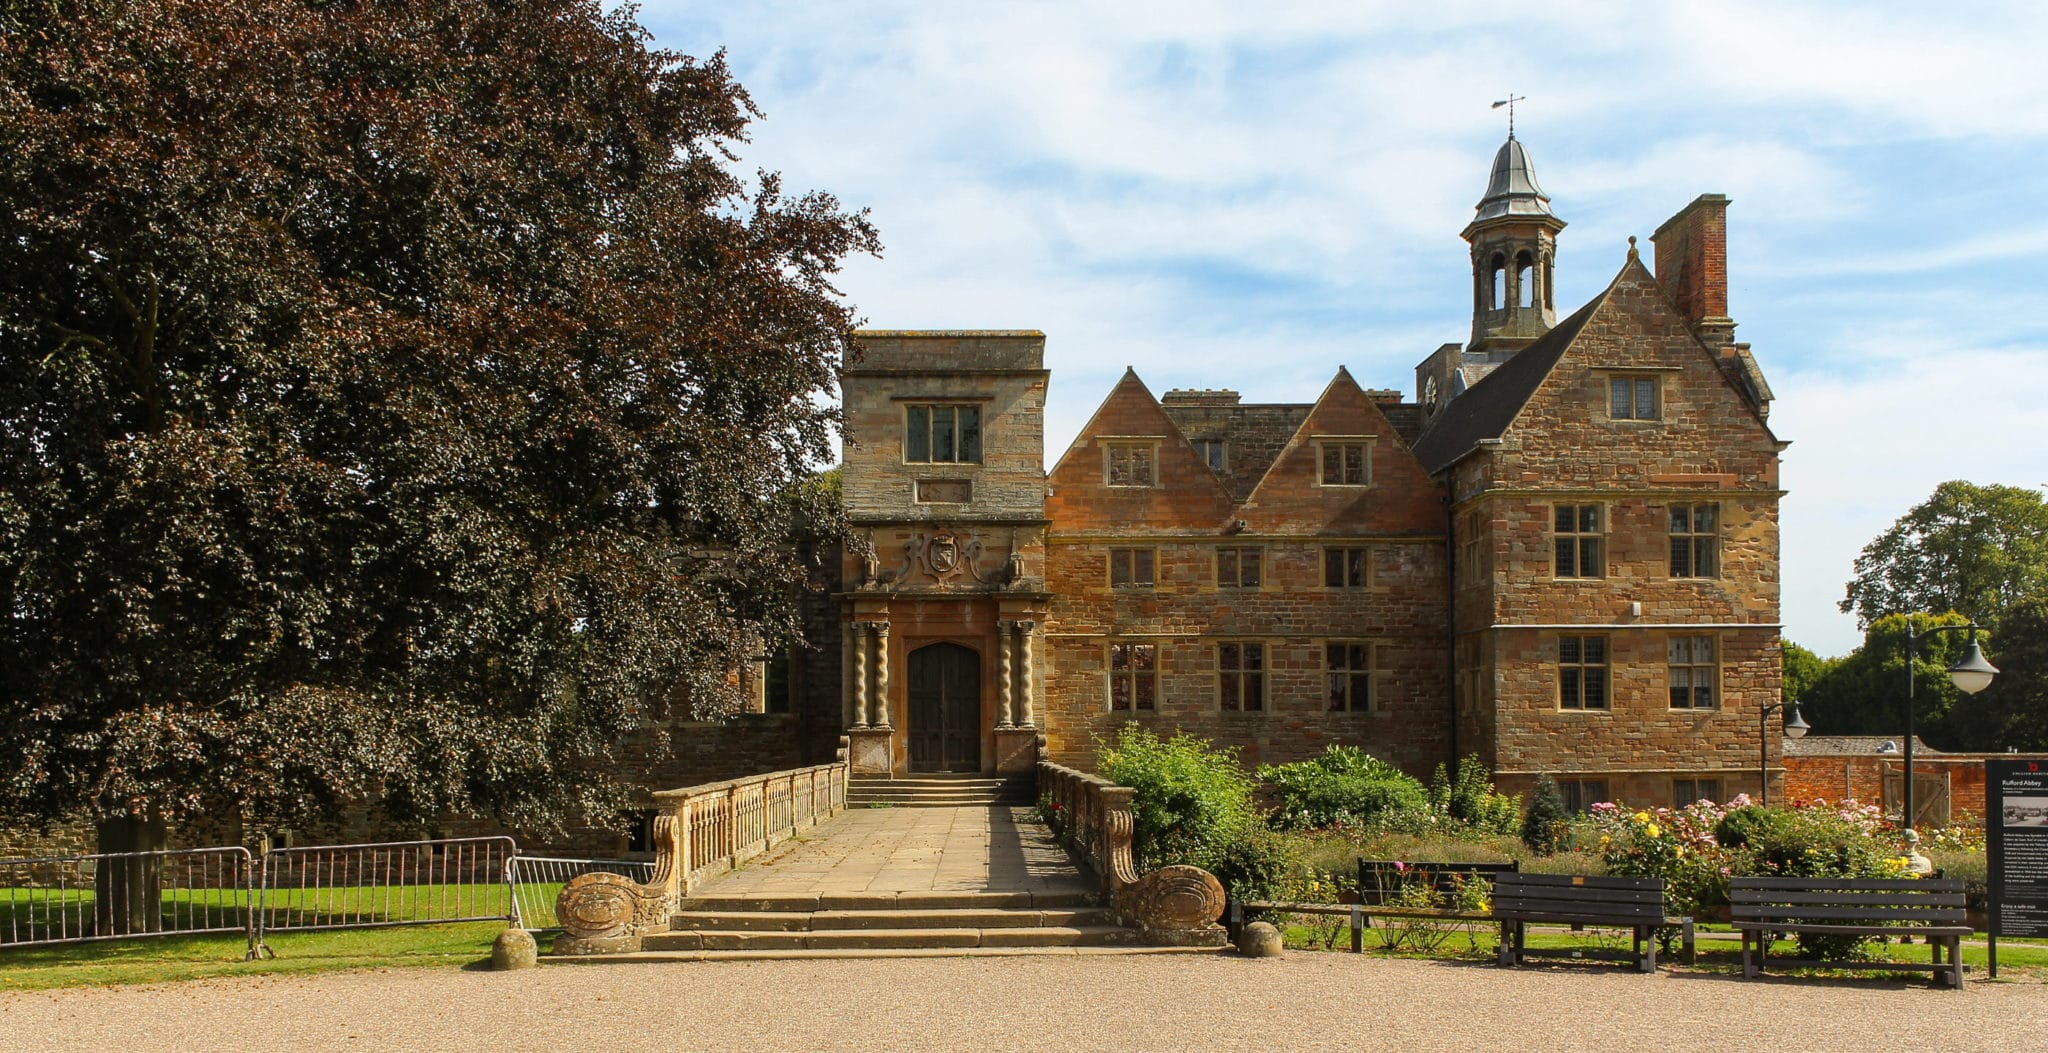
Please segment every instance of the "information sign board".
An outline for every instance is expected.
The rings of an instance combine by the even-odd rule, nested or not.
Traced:
[[[2048,757],[2015,757],[1986,759],[1986,804],[1989,926],[1992,975],[1996,976],[1996,940],[2000,937],[2048,937]]]

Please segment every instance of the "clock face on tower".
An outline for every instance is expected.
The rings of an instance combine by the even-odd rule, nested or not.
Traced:
[[[1430,376],[1424,378],[1421,394],[1421,399],[1425,413],[1434,413],[1437,407],[1438,397],[1438,386],[1435,376]]]

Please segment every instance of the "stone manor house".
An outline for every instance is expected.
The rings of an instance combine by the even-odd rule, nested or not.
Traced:
[[[1474,753],[1517,793],[1548,773],[1578,807],[1609,798],[1656,805],[1758,790],[1761,706],[1779,700],[1778,441],[1767,425],[1771,393],[1727,311],[1724,196],[1701,195],[1654,233],[1654,273],[1633,247],[1603,292],[1560,319],[1552,294],[1556,240],[1565,226],[1538,184],[1523,144],[1509,136],[1469,226],[1473,313],[1469,343],[1441,345],[1415,367],[1415,396],[1362,386],[1341,366],[1310,402],[1248,405],[1232,390],[1154,390],[1128,371],[1049,470],[1043,453],[1044,335],[1034,331],[863,331],[842,380],[848,429],[842,491],[854,532],[831,584],[814,598],[811,640],[761,684],[759,728],[783,722],[799,760],[818,762],[847,734],[857,773],[1024,772],[1038,755],[1087,768],[1096,741],[1129,722],[1239,746],[1247,764],[1303,759],[1334,743],[1354,744],[1424,777],[1436,764]],[[1781,780],[1780,736],[1767,736],[1767,767]]]
[[[1469,226],[1473,313],[1469,343],[1441,345],[1415,367],[1415,396],[1362,386],[1341,366],[1311,402],[1247,405],[1231,390],[1153,390],[1128,371],[1048,471],[1043,441],[1045,335],[1034,331],[864,331],[842,377],[848,433],[841,479],[852,542],[820,559],[801,644],[742,673],[751,709],[731,721],[644,727],[628,739],[622,777],[652,791],[830,761],[845,736],[856,773],[1028,773],[1039,756],[1090,769],[1095,742],[1129,722],[1238,747],[1246,764],[1306,759],[1334,743],[1357,745],[1424,778],[1437,764],[1476,754],[1513,793],[1550,774],[1578,808],[1606,798],[1653,806],[1757,791],[1760,737],[1775,794],[1785,791],[1781,735],[1763,735],[1760,707],[1779,700],[1778,442],[1767,425],[1771,393],[1727,311],[1724,196],[1701,195],[1654,233],[1654,274],[1633,247],[1604,291],[1560,320],[1553,300],[1555,241],[1565,227],[1537,182],[1523,144],[1508,138]],[[648,849],[645,813],[619,827],[598,822],[558,848],[607,854]],[[85,847],[14,840],[0,830],[0,847],[21,855]],[[390,830],[300,831],[314,841],[376,839]],[[468,820],[423,833],[468,832]]]

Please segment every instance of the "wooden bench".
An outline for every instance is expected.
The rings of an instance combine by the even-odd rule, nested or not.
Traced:
[[[1398,894],[1401,890],[1423,884],[1444,897],[1446,902],[1455,904],[1462,886],[1474,880],[1482,880],[1491,883],[1498,873],[1519,871],[1519,861],[1500,863],[1455,863],[1390,861],[1359,858],[1357,862],[1360,903],[1376,906],[1386,904],[1390,896]]]
[[[1930,971],[1935,982],[1961,988],[1960,938],[1974,931],[1967,925],[1964,888],[1961,880],[1762,877],[1737,877],[1730,880],[1731,924],[1742,933],[1743,975],[1750,978],[1760,977],[1767,965],[1864,969]],[[1776,935],[1924,936],[1932,953],[1931,963],[1830,959],[1771,958],[1768,951]]]
[[[1633,934],[1633,951],[1630,958],[1642,973],[1656,971],[1656,931],[1674,920],[1682,925],[1687,946],[1692,943],[1691,919],[1667,919],[1664,912],[1664,881],[1660,878],[1535,874],[1508,871],[1495,877],[1492,913],[1501,925],[1499,963],[1505,966],[1522,964],[1526,958],[1560,956],[1563,952],[1529,952],[1526,947],[1526,926],[1531,923],[1630,929]],[[1574,951],[1569,955],[1576,958],[1608,956]]]

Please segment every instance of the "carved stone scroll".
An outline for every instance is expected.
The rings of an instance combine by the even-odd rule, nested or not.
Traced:
[[[1158,869],[1117,891],[1116,901],[1119,912],[1137,926],[1147,943],[1172,946],[1222,946],[1228,937],[1218,922],[1225,908],[1225,893],[1219,881],[1207,871],[1192,866],[1176,865]]]
[[[656,816],[654,833],[657,852],[655,872],[645,885],[614,873],[585,873],[570,880],[558,895],[555,908],[557,920],[564,932],[554,943],[553,954],[573,956],[638,951],[644,935],[666,931],[680,901],[679,869],[676,859],[681,827],[671,815]]]

